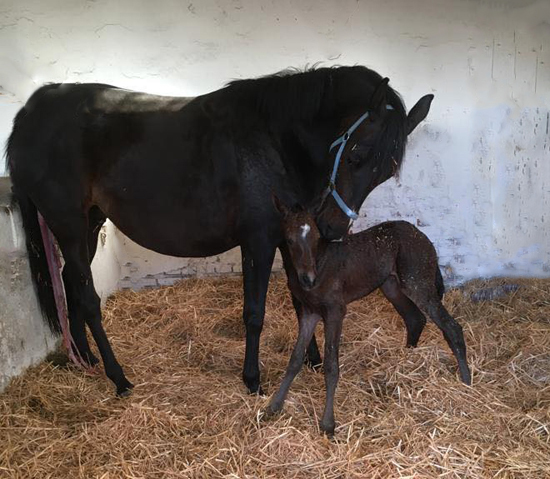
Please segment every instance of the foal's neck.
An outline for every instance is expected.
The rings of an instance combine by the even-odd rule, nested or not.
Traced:
[[[320,238],[318,244],[316,258],[315,258],[317,269],[317,275],[321,281],[326,271],[328,266],[330,262],[334,255],[339,253],[343,246],[343,242],[331,242],[324,239]]]

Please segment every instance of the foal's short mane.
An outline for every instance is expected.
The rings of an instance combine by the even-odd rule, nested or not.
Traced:
[[[354,111],[361,113],[368,108],[371,95],[382,80],[379,74],[364,66],[343,67],[339,66],[318,68],[314,66],[303,70],[292,68],[270,75],[254,79],[235,80],[227,84],[225,90],[234,97],[236,108],[243,107],[249,112],[254,111],[260,116],[273,124],[286,125],[293,121],[313,121],[317,118],[323,118],[346,115]],[[394,109],[389,113],[378,143],[375,148],[377,161],[380,165],[379,174],[385,178],[398,173],[404,153],[407,135],[405,107],[401,98],[395,90],[387,86],[387,101]]]

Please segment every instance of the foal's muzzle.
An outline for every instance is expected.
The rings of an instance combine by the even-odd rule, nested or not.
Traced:
[[[313,288],[315,284],[316,278],[315,274],[310,272],[311,273],[302,273],[299,277],[299,281],[301,285],[305,290],[309,290]]]

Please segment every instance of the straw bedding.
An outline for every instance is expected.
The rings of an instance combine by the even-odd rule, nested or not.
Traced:
[[[317,423],[324,401],[323,374],[304,368],[292,386],[283,414],[266,422],[259,414],[269,398],[248,395],[240,378],[244,346],[241,307],[241,278],[186,280],[174,287],[114,294],[104,310],[106,328],[118,357],[136,387],[130,399],[115,399],[113,386],[102,373],[88,376],[54,356],[13,381],[0,399],[0,478],[140,478],[203,477],[254,478],[437,477],[530,478],[550,477],[550,280],[513,281],[521,287],[503,287],[511,281],[477,282],[447,293],[444,303],[464,327],[473,379],[471,389],[459,382],[455,361],[437,328],[429,322],[417,349],[406,349],[403,322],[379,293],[352,305],[346,318],[341,353],[341,378],[336,397],[337,433],[332,441],[320,435]],[[263,385],[272,394],[281,380],[296,334],[296,322],[283,276],[276,276],[271,283],[261,350]]]

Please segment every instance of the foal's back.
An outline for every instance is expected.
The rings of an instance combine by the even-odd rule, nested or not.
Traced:
[[[349,300],[354,300],[369,293],[383,284],[391,274],[396,276],[402,284],[412,287],[426,281],[432,286],[436,283],[437,269],[437,255],[433,245],[426,235],[413,225],[405,221],[390,221],[379,224],[356,234],[351,235],[342,243],[335,247],[341,250],[334,256],[345,258],[345,267],[341,271],[345,277],[345,286],[344,290]],[[337,267],[337,258],[334,266]]]

